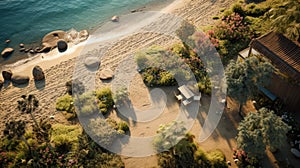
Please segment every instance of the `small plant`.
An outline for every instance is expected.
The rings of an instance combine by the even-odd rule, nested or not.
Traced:
[[[75,112],[74,111],[74,107],[73,100],[72,96],[71,96],[67,94],[63,96],[58,98],[56,101],[56,110],[61,111],[65,111],[69,113]]]
[[[214,167],[223,168],[227,168],[228,166],[226,162],[226,158],[223,152],[222,151],[217,149],[218,150],[214,150],[208,153],[207,156],[207,157],[210,162],[213,168]]]
[[[125,132],[125,133],[129,131],[129,127],[127,122],[122,121],[118,123],[118,130],[121,130]]]
[[[82,132],[81,128],[79,126],[75,125],[70,126],[59,124],[54,124],[53,126],[52,124],[51,137],[51,142],[54,144],[56,149],[62,153],[66,153],[69,151],[76,149],[78,146],[78,137]]]

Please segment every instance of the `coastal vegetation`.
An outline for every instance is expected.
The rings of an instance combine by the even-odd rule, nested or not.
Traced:
[[[98,164],[101,167],[125,167],[119,156],[110,153],[91,140],[87,134],[83,131],[81,126],[77,124],[73,125],[55,124],[51,124],[45,120],[36,121],[35,125],[32,127],[28,126],[25,121],[16,121],[12,120],[7,122],[3,134],[4,136],[0,143],[0,152],[1,167],[75,167],[79,166],[89,167],[93,167]],[[129,127],[125,121],[118,122],[110,118],[104,119],[98,118],[90,120],[88,126],[92,132],[94,131],[95,138],[99,138],[105,145],[109,145],[119,136],[128,133]],[[21,111],[32,114],[32,119],[35,119],[31,111],[37,110],[38,104],[37,98],[33,95],[28,96],[24,95],[20,101],[18,106]],[[57,109],[63,111],[70,111],[74,110],[73,101],[71,95],[65,95],[57,99]],[[112,106],[112,102],[107,100],[111,98],[111,90],[104,88],[94,92],[94,98],[107,105]]]
[[[183,125],[179,122],[174,121],[172,122],[161,126],[157,132],[158,136],[154,140],[153,144],[159,153],[158,156],[158,163],[160,167],[165,168],[169,168],[192,167],[217,167],[224,168],[228,167],[226,162],[226,158],[222,151],[218,150],[214,150],[207,153],[203,151],[199,145],[194,141],[195,136],[189,133],[185,134],[186,130]]]

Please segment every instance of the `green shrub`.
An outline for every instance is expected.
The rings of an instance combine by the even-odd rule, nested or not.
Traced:
[[[114,103],[112,95],[112,90],[111,92],[110,88],[103,88],[101,89],[96,91],[96,96],[99,100],[100,101],[107,106],[105,107],[107,108],[112,108]]]
[[[118,130],[123,130],[125,133],[129,131],[129,127],[127,122],[123,121],[122,121],[118,123]]]
[[[241,4],[240,3],[236,3],[232,5],[231,8],[232,12],[235,13],[239,14],[239,15],[244,17],[246,15],[244,10]]]
[[[73,100],[72,96],[71,96],[67,94],[63,96],[58,98],[56,101],[56,110],[61,111],[72,112],[74,111]]]
[[[159,74],[160,78],[159,83],[161,86],[172,86],[176,84],[176,82],[173,75],[169,72],[160,72]]]
[[[53,143],[54,144],[56,149],[62,152],[63,152],[67,153],[68,151],[75,150],[78,146],[78,137],[82,132],[82,131],[81,127],[77,125],[73,125],[69,126],[61,124],[55,124],[51,126],[53,127],[52,128],[50,136],[51,136],[51,143]]]
[[[77,110],[78,115],[83,116],[87,116],[95,113],[98,109],[97,105],[96,104],[96,98],[94,94],[94,92],[87,92],[80,95],[75,99],[77,106],[76,112]]]
[[[194,154],[194,159],[196,163],[199,167],[211,167],[210,164],[210,162],[207,157],[207,153],[201,148],[199,146]]]
[[[91,119],[89,125],[88,123],[88,128],[90,131],[92,137],[104,147],[109,147],[118,136],[118,132],[113,128],[110,125],[105,119],[99,118],[95,118],[97,119]]]
[[[110,127],[116,130],[118,130],[119,126],[118,128],[118,123],[113,119],[111,118],[107,118],[106,121],[109,125],[110,126],[112,126]]]
[[[115,102],[119,103],[123,103],[128,100],[128,95],[129,97],[128,92],[126,88],[122,88],[118,90],[117,90],[114,96],[114,98]]]
[[[228,166],[226,162],[226,158],[224,153],[220,150],[217,149],[217,150],[212,151],[207,154],[207,157],[210,162],[213,168],[214,167],[223,168],[227,168]]]

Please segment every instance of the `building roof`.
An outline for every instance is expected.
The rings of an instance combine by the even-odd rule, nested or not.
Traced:
[[[252,40],[251,44],[250,45],[257,51],[262,54],[270,60],[271,60],[275,67],[276,67],[283,73],[287,75],[297,81],[300,81],[300,46],[295,43],[283,35],[279,33],[274,32],[270,32],[256,39]]]

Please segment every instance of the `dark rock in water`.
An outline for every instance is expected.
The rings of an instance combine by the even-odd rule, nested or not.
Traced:
[[[114,75],[112,70],[110,69],[103,69],[100,73],[100,79],[103,80],[107,80],[112,79]]]
[[[34,54],[36,52],[32,49],[30,49],[29,52],[30,54]]]
[[[27,49],[23,48],[20,48],[19,51],[21,52],[23,52]]]
[[[12,41],[8,39],[4,41],[6,42],[4,43],[10,43]]]
[[[13,75],[11,70],[4,70],[3,72],[2,70],[2,75],[5,81],[6,80],[11,80],[12,75]]]
[[[64,40],[61,40],[57,41],[57,47],[59,51],[59,52],[63,52],[67,50],[68,46],[67,42]]]
[[[24,52],[27,53],[31,50],[29,49],[25,49]]]
[[[35,53],[39,53],[41,49],[40,47],[36,47],[34,50]]]
[[[14,52],[14,49],[12,48],[5,48],[1,53],[2,58],[3,57],[7,57]]]
[[[26,46],[22,43],[21,43],[18,45],[22,48],[24,48]]]
[[[12,83],[15,84],[19,85],[26,84],[29,82],[29,77],[28,76],[18,75],[13,75],[11,79]]]
[[[86,58],[84,63],[87,68],[94,69],[98,69],[100,64],[100,59],[96,57],[89,57],[87,58]]]
[[[33,69],[32,73],[33,75],[34,80],[40,81],[38,80],[44,80],[45,78],[44,72],[43,71],[41,67],[39,66],[35,66]]]

